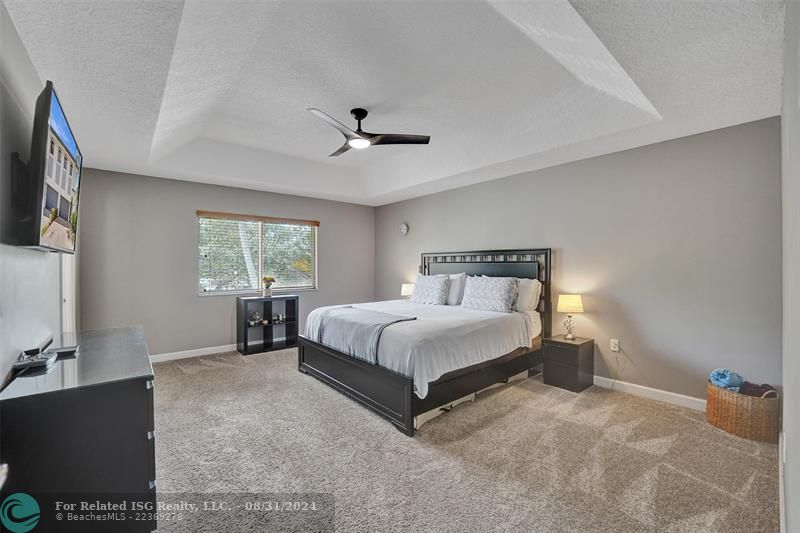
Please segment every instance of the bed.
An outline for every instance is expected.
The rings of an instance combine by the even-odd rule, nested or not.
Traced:
[[[392,324],[382,332],[377,354],[378,364],[366,361],[313,340],[319,315],[330,308],[322,308],[311,313],[307,321],[306,334],[299,339],[298,366],[300,372],[313,376],[386,418],[407,435],[414,436],[414,417],[443,406],[536,367],[542,363],[541,338],[550,335],[550,249],[517,249],[470,252],[422,253],[419,271],[423,274],[458,274],[497,276],[537,279],[543,284],[536,313],[496,313],[471,310],[453,306],[415,304],[406,300],[353,304],[357,308],[414,316],[417,320]]]

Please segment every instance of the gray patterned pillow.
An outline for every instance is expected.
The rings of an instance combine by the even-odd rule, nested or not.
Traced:
[[[462,302],[463,307],[472,309],[507,313],[511,313],[517,293],[518,279],[508,277],[475,277],[467,277]]]
[[[426,304],[442,305],[446,304],[449,290],[450,279],[448,275],[436,275],[430,276],[418,275],[416,280],[411,299],[412,302]]]

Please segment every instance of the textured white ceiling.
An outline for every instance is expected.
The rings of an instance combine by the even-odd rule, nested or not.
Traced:
[[[211,183],[336,199],[375,205],[775,115],[780,113],[780,94],[783,5],[780,1],[689,2],[624,0],[454,1],[221,1],[98,2],[94,0],[3,0],[42,79],[54,80],[89,166]],[[304,109],[314,106],[353,126],[348,110],[358,105],[370,111],[363,128],[375,132],[430,134],[429,146],[378,146],[328,159],[344,137]]]

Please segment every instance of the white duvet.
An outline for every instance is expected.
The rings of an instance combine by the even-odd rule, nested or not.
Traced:
[[[493,359],[511,352],[520,347],[530,347],[532,340],[542,332],[539,313],[502,313],[467,309],[457,306],[416,304],[405,299],[352,305],[356,307],[402,316],[416,316],[417,320],[392,324],[383,331],[378,347],[378,363],[382,366],[400,373],[413,379],[417,396],[423,399],[427,394],[429,384],[448,372]],[[316,309],[310,313],[306,322],[305,336],[314,340],[319,325],[320,315],[324,310],[339,306],[330,306]]]

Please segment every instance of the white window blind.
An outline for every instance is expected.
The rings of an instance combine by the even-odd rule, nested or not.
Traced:
[[[276,280],[273,289],[289,290],[302,289],[315,289],[317,284],[316,242],[318,222],[198,211],[199,248],[199,292],[204,293],[251,292],[260,290],[262,276],[273,276]]]

